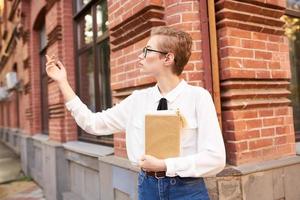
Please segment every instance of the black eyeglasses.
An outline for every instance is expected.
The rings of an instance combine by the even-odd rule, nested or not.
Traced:
[[[168,52],[164,52],[156,50],[150,49],[146,47],[144,47],[142,51],[143,53],[144,58],[146,58],[148,50],[149,51],[155,52],[163,54],[168,54]]]

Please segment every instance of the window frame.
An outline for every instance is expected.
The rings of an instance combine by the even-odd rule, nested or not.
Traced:
[[[43,59],[45,59],[46,52],[47,48],[47,40],[45,22],[43,21],[39,29],[38,28],[39,38],[39,42],[40,48],[39,52],[40,70],[40,85],[41,93],[40,91],[41,96],[40,97],[41,115],[41,130],[42,134],[49,135],[49,109],[48,104],[49,106],[48,97],[48,80],[49,80],[48,76],[44,67],[46,63],[43,63]],[[44,43],[43,43],[41,35],[44,34],[45,38]]]
[[[94,80],[95,108],[96,112],[98,112],[108,108],[112,106],[112,101],[110,85],[110,69],[109,64],[110,60],[108,60],[109,80],[106,86],[106,94],[109,94],[109,105],[106,107],[101,107],[102,101],[105,98],[102,94],[100,82],[102,83],[100,75],[100,71],[104,70],[103,69],[103,65],[102,67],[100,61],[98,58],[98,46],[107,41],[109,45],[109,36],[108,29],[100,36],[98,38],[97,33],[96,10],[96,6],[104,2],[104,0],[91,0],[79,10],[77,8],[79,0],[73,0],[73,22],[74,46],[75,76],[76,92],[81,98],[81,93],[80,89],[81,87],[80,83],[81,79],[80,74],[80,61],[79,57],[87,52],[91,49],[93,53],[94,77],[93,75]],[[93,20],[92,22],[93,40],[91,43],[79,48],[79,41],[78,26],[79,22],[87,13],[91,13]],[[77,125],[78,138],[79,140],[103,145],[108,146],[113,146],[113,135],[96,136],[87,133],[78,126]]]
[[[300,10],[295,10],[291,8],[289,8],[287,7],[285,11],[285,15],[290,16],[288,17],[299,18],[300,20]],[[295,136],[296,142],[300,142],[300,131],[293,130],[295,131]],[[293,118],[294,120],[294,117]]]

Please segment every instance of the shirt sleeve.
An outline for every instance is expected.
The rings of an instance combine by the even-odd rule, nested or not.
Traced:
[[[83,103],[77,95],[72,99],[65,103],[66,108],[70,111],[72,116],[80,127],[88,133],[95,135],[108,135],[117,132],[125,131],[126,125],[128,121],[129,116],[131,112],[133,103],[137,92],[135,89],[131,94],[112,107],[107,109],[100,112],[93,112],[88,108],[86,104]]]
[[[197,145],[197,153],[195,154],[184,156],[164,159],[167,168],[166,175],[169,176],[174,176],[178,175],[182,177],[207,177],[214,176],[218,173],[223,170],[226,164],[226,154],[225,147],[221,130],[218,121],[217,115],[214,104],[212,98],[210,94],[207,90],[203,88],[203,92],[197,97],[197,103],[196,107],[198,128]]]

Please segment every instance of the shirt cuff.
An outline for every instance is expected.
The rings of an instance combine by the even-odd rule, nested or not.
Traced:
[[[168,176],[172,177],[176,176],[175,165],[175,160],[172,158],[166,158],[168,159],[164,159],[166,166],[166,176]]]
[[[80,98],[76,95],[75,97],[65,103],[65,105],[67,109],[67,110],[72,111],[70,110],[74,110],[74,108],[79,105],[80,105],[81,102]]]

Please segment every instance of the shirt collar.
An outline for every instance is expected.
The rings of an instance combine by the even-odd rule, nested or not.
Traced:
[[[170,91],[164,96],[160,93],[157,82],[153,88],[154,98],[155,102],[159,101],[163,97],[167,99],[167,101],[172,102],[173,102],[183,89],[186,87],[187,83],[183,78],[177,85],[177,86]]]

